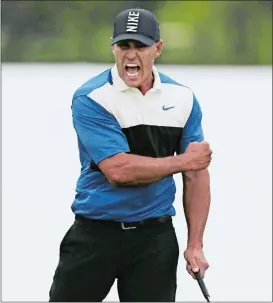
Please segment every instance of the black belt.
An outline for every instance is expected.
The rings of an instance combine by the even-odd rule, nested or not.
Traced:
[[[172,221],[172,217],[168,215],[165,215],[155,218],[146,219],[141,221],[133,222],[122,222],[116,221],[102,220],[98,220],[90,219],[80,215],[75,215],[75,220],[81,223],[92,226],[93,225],[100,225],[106,227],[106,226],[113,227],[117,227],[125,230],[130,229],[135,229],[139,227],[151,225],[156,225],[168,222],[168,221]]]

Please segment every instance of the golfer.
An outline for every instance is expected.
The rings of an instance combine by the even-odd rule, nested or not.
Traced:
[[[155,68],[155,60],[161,55],[163,44],[160,35],[159,22],[151,12],[141,9],[131,9],[120,12],[115,19],[111,44],[115,62],[113,66],[84,83],[74,94],[72,104],[72,116],[78,144],[81,172],[76,187],[76,195],[72,205],[75,220],[61,241],[59,262],[56,269],[50,291],[50,302],[61,302],[104,301],[116,279],[120,301],[135,302],[168,302],[175,301],[177,282],[177,270],[179,254],[179,247],[172,219],[175,214],[174,204],[176,189],[173,175],[179,173],[183,175],[183,203],[188,230],[187,244],[184,253],[189,274],[194,277],[193,272],[199,270],[203,278],[208,265],[202,250],[203,246],[203,235],[210,206],[210,189],[208,168],[212,152],[209,145],[204,140],[201,122],[202,114],[200,106],[193,91],[160,72]]]

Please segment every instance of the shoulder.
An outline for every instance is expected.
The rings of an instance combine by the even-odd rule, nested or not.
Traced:
[[[112,85],[112,82],[111,69],[107,69],[101,73],[91,78],[80,86],[81,87],[77,88],[73,95],[73,99],[83,96],[87,96],[89,95],[96,90],[97,90],[108,84]]]
[[[192,91],[191,88],[190,88],[184,84],[181,83],[175,80],[169,76],[161,72],[158,72],[161,82],[162,83],[168,85],[168,84],[171,85],[179,87],[187,90]]]
[[[90,111],[90,110],[102,113],[106,112],[104,107],[98,102],[97,98],[93,98],[94,95],[98,97],[105,94],[105,88],[111,86],[112,86],[112,80],[111,69],[107,69],[93,77],[84,83],[74,92],[72,100],[72,105],[71,107],[73,111]]]
[[[186,97],[192,101],[193,101],[194,97],[194,94],[192,89],[184,84],[175,80],[169,76],[161,72],[159,72],[159,77],[164,89],[165,89],[168,91],[172,91],[172,93],[178,93],[182,97]]]

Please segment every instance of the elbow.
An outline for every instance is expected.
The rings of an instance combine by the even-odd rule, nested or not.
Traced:
[[[103,173],[109,183],[113,185],[120,185],[129,183],[134,182],[135,177],[134,170],[130,164],[130,161],[128,161],[128,156],[129,155],[121,153],[123,154],[118,154],[104,160],[98,165],[100,169]]]
[[[124,185],[132,183],[135,181],[133,177],[129,175],[124,173],[120,170],[117,169],[112,171],[111,170],[107,172],[106,177],[109,183],[113,185]]]
[[[108,173],[106,176],[107,179],[110,184],[114,185],[118,185],[121,181],[122,180],[119,174],[117,173]]]

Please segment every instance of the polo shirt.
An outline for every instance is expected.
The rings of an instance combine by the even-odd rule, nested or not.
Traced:
[[[76,185],[76,195],[71,207],[74,214],[82,215],[92,219],[121,221],[126,222],[138,221],[167,214],[174,216],[175,210],[173,203],[175,199],[176,187],[173,176],[167,177],[153,183],[134,186],[117,186],[110,184],[98,167],[99,163],[109,157],[119,153],[129,153],[142,156],[155,157],[165,157],[183,153],[190,142],[200,142],[204,140],[201,122],[202,116],[200,105],[191,89],[177,82],[159,71],[153,65],[154,85],[144,96],[137,88],[128,87],[118,74],[117,65],[90,79],[75,91],[71,107],[73,125],[77,135],[81,172]]]

